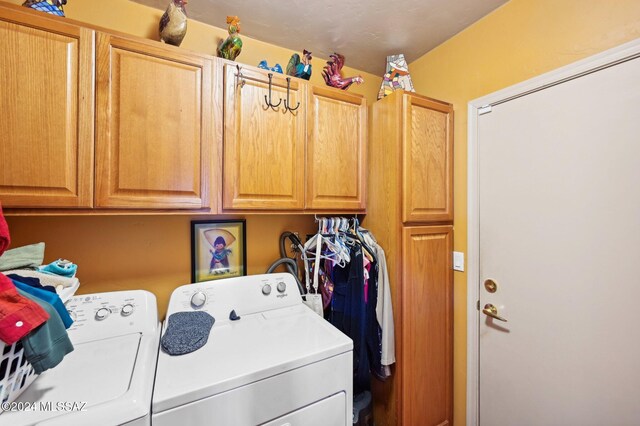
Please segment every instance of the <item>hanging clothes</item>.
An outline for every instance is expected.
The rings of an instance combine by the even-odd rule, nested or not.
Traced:
[[[308,288],[317,287],[322,297],[325,318],[354,341],[354,392],[358,393],[371,389],[370,379],[372,375],[384,380],[391,374],[389,366],[395,362],[395,356],[393,342],[393,324],[388,274],[383,251],[369,233],[363,235],[364,228],[359,228],[356,219],[352,228],[347,219],[341,218],[322,218],[319,222],[318,234],[309,237],[302,255],[305,265],[305,277],[313,283]],[[382,323],[390,329],[385,331]]]
[[[385,367],[383,377],[389,377],[391,374],[389,366],[395,363],[395,341],[393,312],[393,308],[390,289],[390,285],[385,252],[382,247],[378,244],[374,236],[367,229],[360,227],[360,232],[367,244],[375,250],[378,263],[377,285],[378,289],[377,293],[376,318],[381,327],[381,342],[382,348],[381,363]]]

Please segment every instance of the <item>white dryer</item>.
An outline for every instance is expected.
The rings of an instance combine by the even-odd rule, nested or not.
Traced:
[[[175,312],[203,310],[216,318],[207,343],[197,351],[179,356],[171,356],[161,350],[159,354],[152,408],[153,426],[200,425],[248,426],[265,425],[343,426],[352,424],[352,357],[353,343],[350,339],[303,304],[293,275],[282,273],[225,279],[181,286],[172,293],[166,318]],[[231,310],[241,317],[237,320],[230,320]]]
[[[117,425],[140,426],[150,425],[150,408],[160,331],[155,295],[145,291],[136,290],[80,295],[73,297],[65,304],[75,322],[68,332],[75,349],[58,366],[41,374],[18,398],[13,405],[17,408],[31,408],[31,411],[10,412],[6,411],[0,415],[0,424],[15,426],[31,425],[56,426]]]

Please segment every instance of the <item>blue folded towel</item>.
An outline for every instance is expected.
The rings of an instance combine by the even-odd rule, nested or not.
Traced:
[[[77,265],[69,261],[63,259],[59,259],[47,265],[39,267],[38,270],[42,272],[71,278],[74,277],[77,271]]]
[[[181,355],[196,351],[207,343],[208,337],[215,320],[212,316],[205,312],[201,311],[195,312],[178,312],[169,316],[167,329],[161,340],[161,346],[165,352],[171,355]]]

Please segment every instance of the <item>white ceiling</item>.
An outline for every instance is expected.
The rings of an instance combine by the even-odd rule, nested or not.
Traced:
[[[348,66],[376,74],[384,73],[387,55],[404,53],[408,63],[413,61],[506,2],[507,0],[295,0],[190,0],[187,6],[188,17],[214,26],[226,28],[226,15],[238,15],[241,21],[241,34],[300,52],[305,48],[313,52],[314,57],[327,58],[334,51],[344,55]],[[133,0],[163,10],[170,0]]]

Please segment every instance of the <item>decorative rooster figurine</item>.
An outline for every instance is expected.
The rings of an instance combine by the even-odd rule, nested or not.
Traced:
[[[290,60],[287,66],[286,72],[288,75],[308,80],[310,79],[312,71],[312,67],[310,63],[312,56],[312,52],[303,49],[303,55],[302,60],[299,54],[295,53],[291,56]]]
[[[187,32],[187,18],[185,6],[188,2],[188,0],[171,0],[166,10],[162,16],[159,25],[159,29],[160,39],[164,42],[176,46],[180,46]]]
[[[63,17],[65,16],[63,8],[63,5],[66,5],[67,0],[27,0],[21,5],[32,9]]]
[[[353,83],[360,84],[364,82],[364,79],[360,76],[345,78],[341,75],[341,70],[344,64],[345,59],[343,55],[334,53],[327,62],[327,63],[323,69],[323,76],[327,85],[344,90],[348,89]]]
[[[240,55],[242,47],[242,41],[238,35],[240,31],[240,19],[236,16],[227,16],[228,31],[229,35],[218,47],[217,52],[218,56],[230,60],[235,60]]]

